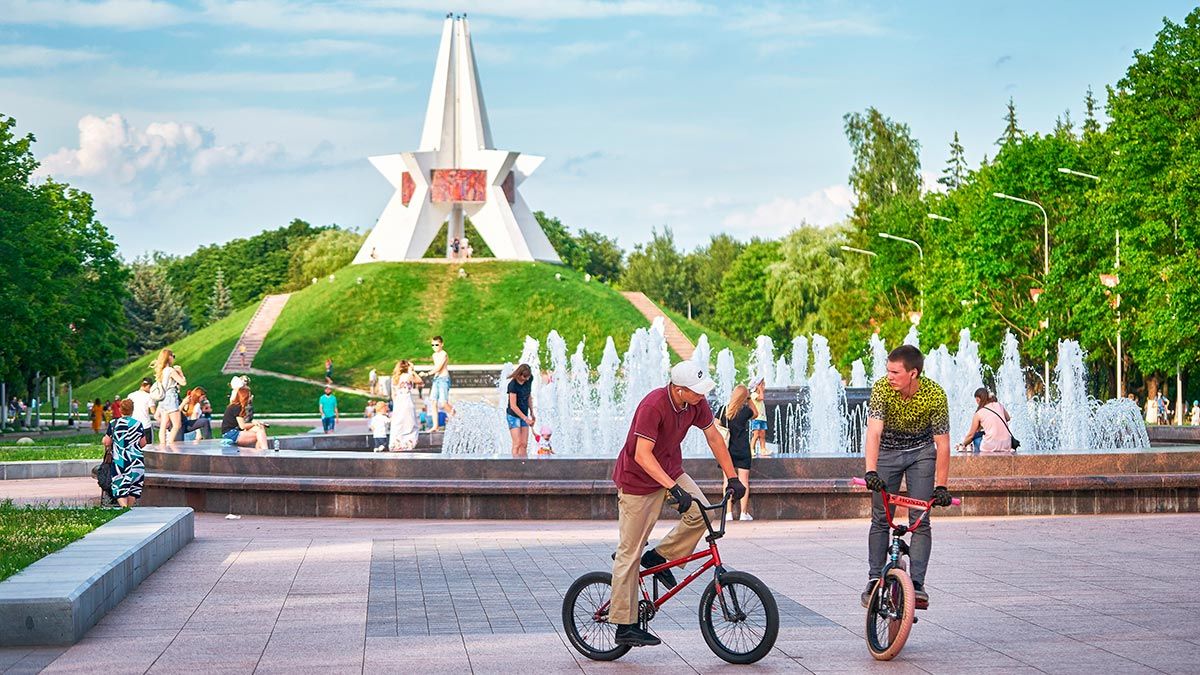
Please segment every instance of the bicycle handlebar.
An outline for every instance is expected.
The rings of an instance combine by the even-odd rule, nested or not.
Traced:
[[[862,486],[866,486],[866,482],[863,478],[855,477],[851,477],[851,485]],[[956,506],[961,504],[961,500],[958,498],[952,498],[951,504]],[[929,501],[930,505],[932,505],[932,501]]]

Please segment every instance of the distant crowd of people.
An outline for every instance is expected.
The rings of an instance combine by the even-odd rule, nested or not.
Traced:
[[[449,367],[451,361],[439,334],[430,340],[432,366],[426,371],[418,373],[411,360],[403,359],[396,362],[389,377],[380,375],[377,369],[371,369],[368,375],[370,394],[383,400],[370,399],[364,411],[372,436],[372,447],[375,452],[411,450],[417,446],[419,432],[436,432],[444,429],[447,419],[454,414],[450,399],[451,382]],[[336,413],[336,397],[331,402],[326,399],[331,393],[328,388],[320,403],[323,422],[337,422],[328,418],[329,404]],[[327,433],[332,433],[334,425],[324,424]],[[426,385],[429,389],[428,399],[423,395]]]

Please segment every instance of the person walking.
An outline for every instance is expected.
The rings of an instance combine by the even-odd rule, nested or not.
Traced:
[[[746,489],[746,493],[739,501],[739,520],[744,521],[754,520],[749,508],[749,488],[752,457],[750,445],[750,425],[755,413],[748,403],[749,391],[746,386],[738,385],[733,388],[727,403],[723,406],[717,423],[728,430],[728,450],[739,480]],[[726,517],[734,517],[732,505]]]
[[[333,361],[331,357],[327,357],[324,365],[325,371],[325,378],[327,386],[333,384],[333,369],[334,365]]]
[[[648,568],[691,554],[706,528],[697,504],[706,504],[703,493],[682,467],[681,442],[690,428],[701,429],[735,499],[743,497],[746,491],[737,477],[725,441],[715,427],[712,412],[705,397],[715,384],[702,365],[683,360],[671,369],[669,383],[648,393],[637,406],[624,444],[615,462],[612,478],[618,489],[619,544],[614,558],[609,623],[616,624],[615,643],[624,646],[652,646],[661,644],[660,639],[637,625],[639,576],[638,565]],[[654,549],[643,550],[668,496],[674,498],[682,519]],[[676,586],[673,572],[666,570],[655,575],[668,589]]]
[[[979,407],[973,416],[966,438],[960,446],[964,448],[971,443],[978,443],[976,452],[982,454],[1012,454],[1012,436],[1007,424],[1011,417],[1004,407],[988,389],[981,387],[973,393]]]
[[[156,405],[160,423],[160,448],[165,448],[168,443],[173,443],[181,434],[182,424],[180,387],[186,386],[187,381],[180,366],[175,364],[175,354],[169,349],[163,348],[156,360],[154,368],[156,380],[161,386],[163,395]]]
[[[267,449],[266,430],[266,423],[252,421],[252,393],[249,387],[241,387],[235,396],[235,400],[225,409],[221,426],[222,438],[235,445],[243,447],[253,447],[257,449]]]
[[[79,399],[73,399],[70,401],[69,414],[70,415],[69,422],[69,426],[75,427],[79,416],[80,404]]]
[[[111,450],[113,462],[113,471],[111,491],[120,507],[133,507],[142,494],[145,471],[143,449],[148,442],[141,422],[132,417],[135,403],[127,398],[118,403],[121,415],[110,427],[104,438],[105,450]]]
[[[327,385],[324,390],[324,394],[318,398],[318,408],[321,419],[324,434],[331,434],[335,430],[336,422],[339,416],[338,405],[337,399],[331,387]]]
[[[411,362],[407,360],[400,360],[395,365],[392,376],[393,408],[390,418],[390,428],[389,449],[394,450],[412,450],[416,446],[419,431],[412,394],[414,388],[420,386],[422,379],[413,371]]]
[[[377,395],[376,389],[378,382],[378,374],[376,368],[371,368],[368,375],[369,387],[368,391],[371,396]]]
[[[150,393],[152,387],[154,383],[154,379],[148,376],[142,379],[139,389],[129,393],[126,398],[134,402],[132,417],[142,425],[143,433],[150,443],[153,439],[152,428],[152,421],[155,408],[155,403]]]
[[[240,359],[240,365],[242,369],[245,369],[247,365],[246,360],[246,354],[247,350],[244,343],[239,343],[238,350],[239,355]]]
[[[444,411],[448,417],[453,411],[449,402],[449,394],[451,383],[449,372],[449,356],[444,349],[442,336],[438,335],[432,338],[431,343],[433,367],[423,375],[432,378],[430,397],[433,402],[433,410],[432,431],[438,431],[441,424],[441,417],[438,413]]]
[[[898,493],[903,478],[910,498],[926,501],[932,499],[936,506],[951,505],[951,495],[945,486],[948,480],[950,451],[948,402],[944,389],[923,375],[924,355],[913,345],[903,345],[891,351],[887,358],[887,375],[875,382],[867,405],[868,417],[864,456],[866,485],[873,491],[871,521],[869,533],[869,582],[860,599],[865,608],[884,565],[889,539],[889,529],[880,492]],[[914,594],[919,605],[927,605],[929,600],[924,585],[932,544],[930,515],[926,514],[919,526],[912,530],[909,555]],[[911,525],[920,515],[913,509],[909,515]]]
[[[104,422],[104,407],[99,397],[94,399],[89,412],[93,433],[100,433],[102,427]]]
[[[506,420],[512,443],[512,457],[517,458],[526,458],[530,428],[536,424],[531,416],[531,407],[530,403],[532,383],[532,371],[529,365],[522,363],[511,373],[506,391]]]

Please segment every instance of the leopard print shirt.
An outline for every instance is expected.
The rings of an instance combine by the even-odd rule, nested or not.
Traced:
[[[932,380],[921,375],[917,391],[911,399],[905,399],[889,385],[886,378],[879,379],[873,386],[868,405],[868,418],[882,420],[884,424],[880,446],[880,452],[902,452],[920,449],[932,445],[934,436],[949,434],[949,418],[947,397],[942,387]]]

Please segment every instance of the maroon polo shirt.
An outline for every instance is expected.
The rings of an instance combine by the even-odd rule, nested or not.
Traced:
[[[702,400],[697,406],[685,405],[678,409],[671,400],[667,386],[651,391],[638,405],[624,445],[619,453],[612,476],[613,480],[620,489],[628,494],[641,495],[650,494],[664,487],[646,473],[635,459],[637,437],[654,441],[653,453],[665,472],[674,480],[683,474],[682,464],[681,443],[689,429],[693,426],[702,430],[712,425],[713,415],[707,400]]]

